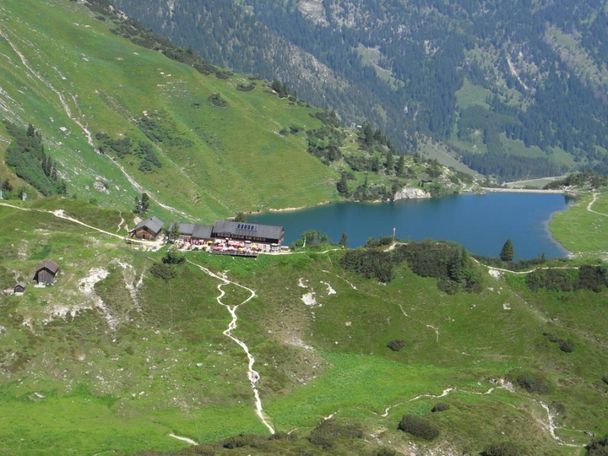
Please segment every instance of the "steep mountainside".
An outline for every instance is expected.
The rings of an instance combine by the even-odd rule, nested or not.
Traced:
[[[334,116],[304,104],[280,87],[217,67],[143,29],[114,11],[106,2],[92,2],[88,8],[79,3],[62,0],[47,2],[22,2],[10,0],[0,4],[0,67],[4,75],[0,83],[0,176],[0,188],[6,196],[64,194],[129,211],[137,194],[147,191],[157,211],[176,218],[202,218],[208,220],[233,215],[238,212],[312,205],[345,197],[360,199],[389,199],[404,186],[418,186],[421,181],[434,180],[427,190],[433,193],[451,192],[465,187],[452,170],[411,157],[399,162],[397,152],[381,133],[368,127],[357,130],[343,127]],[[338,187],[340,178],[348,182]]]
[[[449,153],[480,172],[511,178],[550,175],[575,167],[594,167],[605,172],[608,168],[608,101],[605,95],[608,84],[608,69],[605,63],[608,56],[608,7],[605,1],[585,0],[574,4],[561,0],[539,2],[467,0],[434,1],[426,0],[345,0],[286,0],[271,2],[256,0],[216,2],[188,0],[179,1],[153,0],[145,3],[134,0],[114,0],[127,13],[183,45],[190,46],[206,58],[256,75],[283,80],[306,100],[337,109],[346,119],[358,121],[365,117],[388,132],[392,140],[402,146],[445,157]],[[428,142],[426,136],[448,145],[447,149]]]

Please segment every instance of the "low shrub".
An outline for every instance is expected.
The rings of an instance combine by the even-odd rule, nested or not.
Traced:
[[[162,259],[162,263],[165,264],[171,265],[182,264],[186,261],[185,257],[174,250],[170,249]]]
[[[333,420],[327,420],[322,422],[310,433],[309,440],[311,443],[326,450],[333,448],[335,445],[337,440],[344,439],[348,440],[359,439],[363,438],[363,432],[359,426],[351,424],[341,424]]]
[[[529,288],[535,291],[542,288],[550,290],[567,292],[579,290],[590,290],[596,292],[602,291],[608,284],[608,271],[604,266],[583,265],[577,270],[566,270],[554,269],[538,270],[533,272],[526,277],[526,282]]]
[[[304,233],[302,235],[298,240],[291,244],[291,248],[294,249],[308,247],[318,247],[318,246],[330,243],[330,239],[325,233],[317,231],[312,230]]]
[[[559,347],[561,351],[567,353],[571,353],[573,352],[575,347],[574,343],[570,340],[563,340],[559,342]]]
[[[269,438],[269,440],[274,441],[272,440],[281,441],[292,441],[296,440],[296,435],[293,433],[279,432],[274,433],[276,434],[272,434]]]
[[[531,393],[546,394],[550,391],[550,387],[547,381],[541,376],[537,374],[533,373],[523,373],[518,375],[515,379],[515,383],[522,388]]]
[[[376,250],[358,249],[349,251],[342,257],[341,262],[342,266],[347,269],[360,274],[367,278],[374,278],[381,282],[386,283],[391,281],[393,277],[393,264],[390,253]]]
[[[522,449],[516,445],[510,442],[503,442],[490,445],[479,454],[482,456],[523,456]]]
[[[394,239],[390,236],[385,236],[383,237],[369,238],[366,244],[366,247],[370,248],[374,248],[385,247],[390,246],[394,241]]]
[[[607,286],[608,276],[606,268],[602,266],[596,266],[584,265],[579,268],[579,273],[578,288],[591,290],[595,292],[599,292]]]
[[[602,381],[606,384],[608,385],[608,375],[604,375],[602,378]]]
[[[237,86],[237,90],[245,92],[248,92],[254,90],[256,86],[254,82],[251,82],[247,84],[242,83],[238,83]]]
[[[608,435],[603,438],[593,441],[586,446],[585,447],[587,456],[608,456]]]
[[[398,454],[396,451],[391,448],[380,448],[375,454],[375,456],[397,456]]]
[[[431,412],[436,413],[445,411],[449,409],[450,407],[450,405],[446,403],[436,403],[431,410]]]
[[[227,439],[222,442],[222,447],[228,449],[234,449],[247,447],[259,449],[264,449],[268,447],[268,443],[267,439],[261,436],[255,435],[248,435],[243,434],[233,437]]]
[[[209,445],[200,445],[193,447],[191,450],[193,454],[200,456],[215,456],[216,452],[215,448],[213,446]]]
[[[150,273],[155,277],[168,281],[176,277],[177,275],[176,271],[173,265],[162,263],[154,263],[150,269]]]
[[[396,339],[389,342],[388,341],[387,347],[393,351],[398,352],[402,350],[406,345],[406,341],[401,339]]]
[[[542,334],[551,342],[558,345],[561,351],[567,353],[572,353],[575,348],[574,342],[568,339],[563,339],[546,332]]]
[[[228,105],[227,101],[223,99],[219,93],[214,93],[208,97],[208,99],[214,106],[222,108],[227,106]]]
[[[404,415],[397,428],[416,437],[429,441],[433,440],[439,436],[439,430],[434,425],[424,418],[412,415]]]

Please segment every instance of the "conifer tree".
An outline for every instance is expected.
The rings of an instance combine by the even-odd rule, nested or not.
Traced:
[[[504,244],[500,253],[500,258],[502,261],[509,262],[513,261],[514,255],[514,249],[512,241],[509,238]]]
[[[401,177],[404,175],[405,171],[405,159],[403,155],[400,155],[396,166],[396,174]]]

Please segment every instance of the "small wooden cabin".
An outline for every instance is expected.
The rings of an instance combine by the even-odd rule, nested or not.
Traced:
[[[17,294],[22,294],[24,293],[26,288],[26,284],[20,282],[16,284],[13,290],[14,294],[19,295]]]
[[[162,230],[164,222],[156,217],[152,217],[142,221],[135,226],[130,232],[130,236],[138,239],[151,240],[156,239]]]
[[[39,265],[34,273],[33,280],[39,284],[44,284],[49,285],[54,283],[56,276],[59,271],[59,267],[54,261],[46,260]]]

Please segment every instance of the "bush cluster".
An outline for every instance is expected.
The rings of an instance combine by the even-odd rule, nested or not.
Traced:
[[[546,289],[556,291],[569,292],[579,290],[590,290],[598,293],[608,285],[608,271],[604,266],[584,265],[577,270],[551,269],[544,269],[535,271],[527,275],[526,282],[529,288],[535,291],[542,289]]]
[[[334,447],[337,441],[342,440],[350,440],[363,438],[363,431],[358,425],[350,424],[343,424],[339,423],[334,420],[327,420],[320,423],[311,433],[308,440],[313,444],[323,449],[328,450]]]
[[[254,82],[251,82],[246,84],[242,83],[238,83],[237,86],[237,90],[245,92],[247,92],[251,91],[255,89],[256,85]]]
[[[402,349],[406,347],[406,341],[401,339],[396,339],[388,342],[387,347],[393,351],[398,352],[402,350]]]
[[[590,443],[585,447],[587,456],[608,456],[608,435],[600,439],[595,440]]]
[[[419,243],[410,243],[399,246],[390,252],[375,248],[360,249],[347,252],[341,259],[341,263],[344,268],[360,274],[368,278],[375,278],[382,282],[389,282],[393,277],[393,271],[394,267],[406,262],[413,272],[423,277],[431,277],[439,279],[438,286],[449,294],[461,289],[477,293],[481,289],[480,276],[466,250],[454,244],[439,242],[426,241]],[[388,240],[384,239],[368,241],[373,245],[383,246]]]
[[[162,259],[162,263],[164,264],[173,265],[181,264],[185,263],[186,259],[185,257],[174,250],[170,249]]]
[[[584,187],[588,186],[592,188],[600,188],[608,185],[608,176],[603,175],[592,171],[584,171],[586,172],[574,173],[569,175],[563,179],[551,182],[544,187],[546,189],[560,189],[564,187]]]
[[[175,278],[178,275],[173,265],[162,263],[154,263],[150,269],[150,273],[155,277],[168,281]]]
[[[538,374],[534,373],[522,373],[515,377],[515,383],[522,388],[531,393],[546,394],[550,392],[550,387],[547,381],[543,377]]]
[[[143,172],[148,173],[162,167],[162,165],[151,144],[147,142],[141,141],[135,144],[129,137],[114,139],[104,133],[97,133],[95,136],[99,151],[104,154],[112,153],[115,157],[122,158],[129,155],[134,155],[142,159],[138,169]],[[140,120],[140,124],[148,124],[149,120]]]
[[[218,93],[214,93],[208,97],[208,99],[215,107],[219,107],[222,108],[228,106],[228,104],[226,100]]]
[[[137,122],[138,126],[150,141],[168,146],[184,148],[188,148],[193,146],[193,142],[189,139],[180,133],[178,126],[163,112],[154,112],[146,116],[139,118]]]
[[[518,446],[510,442],[502,442],[500,443],[492,444],[482,451],[480,455],[483,456],[523,456],[522,449]]]
[[[66,183],[59,175],[55,161],[46,153],[42,140],[42,135],[30,124],[27,128],[23,128],[6,121],[4,123],[7,131],[13,139],[6,151],[5,160],[6,165],[12,169],[16,175],[28,183],[45,196],[59,194],[66,195],[67,188]],[[4,183],[2,190],[12,190],[10,184]]]
[[[450,405],[446,403],[436,403],[431,410],[431,412],[436,413],[446,411],[450,408]]]
[[[568,339],[563,339],[556,336],[552,334],[546,332],[542,334],[551,342],[559,346],[560,350],[566,353],[570,353],[574,351],[575,347],[574,342]]]
[[[240,435],[233,437],[227,439],[222,442],[221,446],[226,449],[234,449],[247,447],[252,448],[263,450],[268,447],[268,439],[261,436],[255,435],[250,435],[240,434]]]
[[[398,429],[417,437],[428,441],[433,440],[439,436],[439,430],[431,423],[427,420],[418,416],[412,415],[404,415],[398,426]]]
[[[295,249],[297,248],[310,247],[316,247],[330,242],[329,237],[324,233],[317,231],[312,230],[304,233],[302,235],[298,240],[292,243],[291,247]]]

